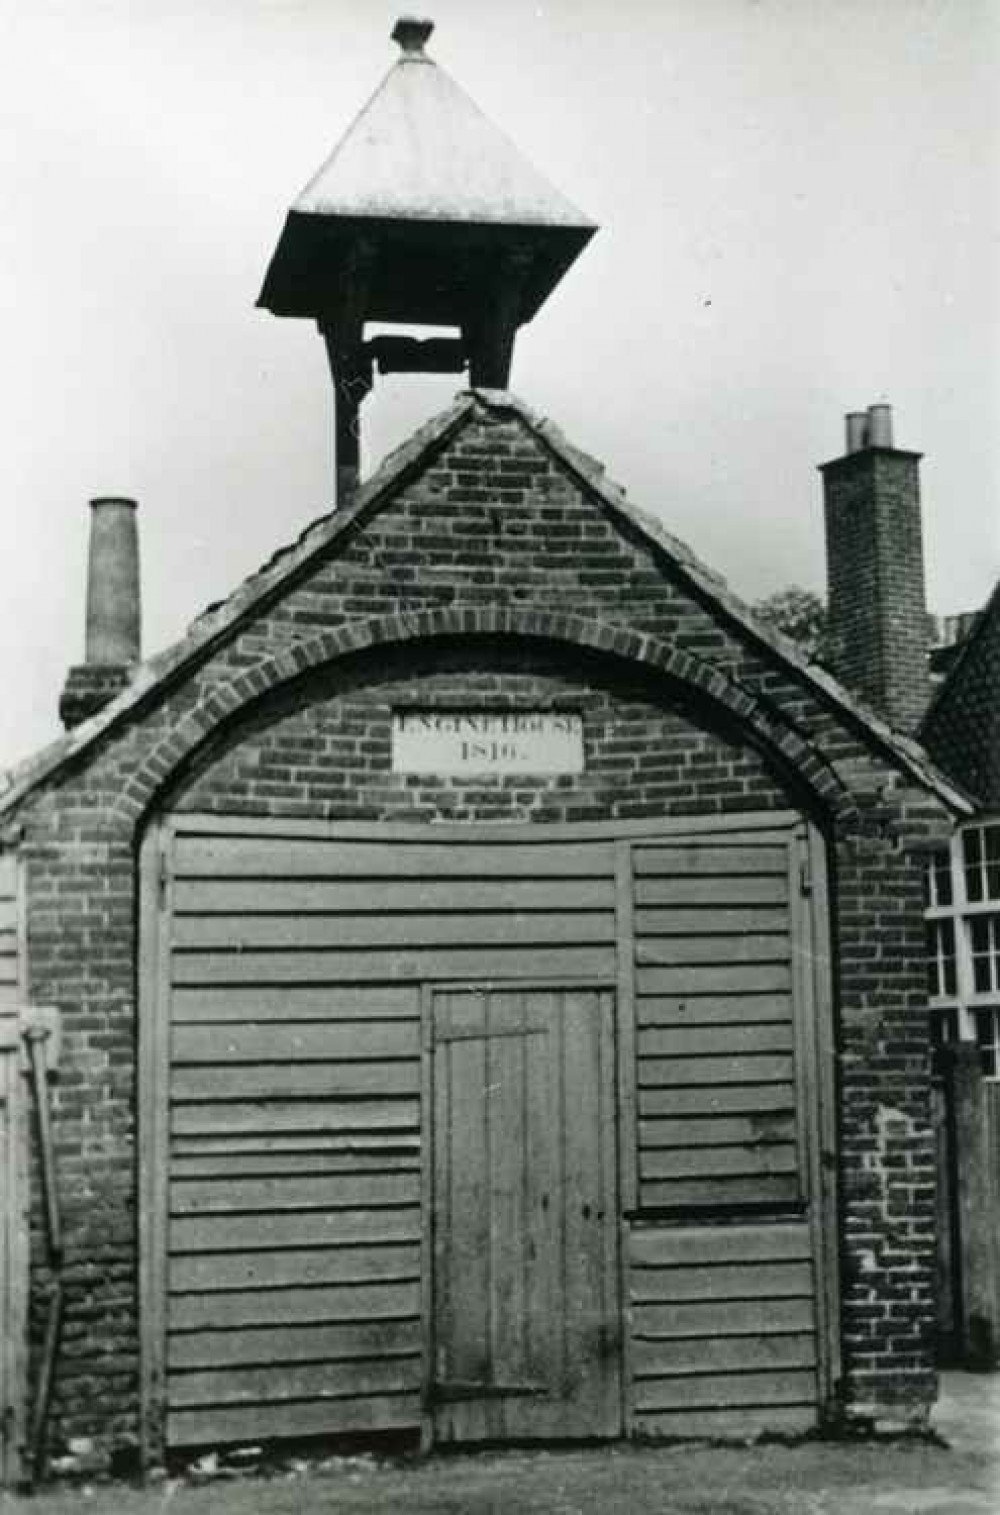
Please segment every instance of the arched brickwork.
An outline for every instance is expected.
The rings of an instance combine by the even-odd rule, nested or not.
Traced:
[[[220,725],[238,719],[241,711],[309,672],[379,647],[390,649],[447,638],[509,637],[566,646],[609,655],[682,685],[749,734],[756,743],[793,771],[829,814],[841,822],[856,809],[853,800],[828,762],[773,708],[696,656],[679,650],[650,634],[633,632],[592,619],[531,609],[467,608],[445,608],[373,618],[312,636],[238,673],[229,682],[211,685],[179,724],[153,748],[116,800],[115,815],[137,821],[151,809],[179,766],[189,760]]]

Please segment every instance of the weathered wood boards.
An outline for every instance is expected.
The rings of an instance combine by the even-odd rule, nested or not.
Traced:
[[[669,827],[662,835],[588,828],[577,837],[536,828],[398,828],[387,837],[330,827],[183,816],[166,833],[166,911],[158,952],[170,1029],[163,1114],[167,1168],[164,1278],[167,1439],[173,1445],[390,1428],[431,1429],[438,1439],[733,1433],[800,1428],[816,1422],[821,1334],[810,1165],[809,977],[797,966],[796,818]]]
[[[13,853],[0,854],[0,1488],[15,1486],[23,1474],[22,1455],[26,1432],[28,1375],[27,1370],[28,1240],[27,1205],[27,1082],[22,1073],[22,1047],[18,1009],[24,997],[24,958],[17,860]]]
[[[21,1456],[26,1427],[28,1246],[25,1144],[25,1113],[22,1108],[22,1086],[27,1087],[20,1070],[21,1047],[17,1015],[0,1011],[0,1418],[0,1487],[14,1487],[22,1474]]]
[[[639,1435],[704,1435],[804,1430],[815,1423],[817,1359],[813,1269],[809,1228],[801,1222],[634,1228],[630,1237],[629,1270],[633,1341],[635,1428]]]
[[[757,838],[680,838],[633,846],[640,1206],[678,1209],[748,1204],[776,1207],[802,1201],[795,1067],[795,1035],[792,998],[789,834],[761,832]]]
[[[16,854],[9,852],[0,854],[0,1006],[16,1005],[23,996],[23,966],[22,919],[19,894],[20,880]]]
[[[610,844],[464,846],[428,842],[424,831],[409,843],[186,830],[181,822],[169,861],[173,905],[168,938],[171,1023],[167,1350],[168,1440],[178,1444],[286,1433],[300,1411],[302,1434],[420,1425],[427,1322],[422,1323],[422,1147],[431,1134],[422,1114],[421,986],[431,980],[613,975],[616,949]],[[517,1057],[505,1044],[498,1059]]]
[[[1000,1234],[998,1228],[1000,1177],[1000,1086],[983,1076],[978,1048],[973,1043],[953,1042],[938,1048],[935,1092],[938,1178],[938,1222],[939,1346],[946,1361],[977,1370],[990,1370],[1000,1365]]]
[[[610,990],[523,988],[432,990],[434,1164],[432,1186],[434,1253],[432,1408],[437,1441],[618,1436],[621,1430],[618,1353],[611,1349],[617,1306],[617,1237],[614,1156],[612,1008]]]

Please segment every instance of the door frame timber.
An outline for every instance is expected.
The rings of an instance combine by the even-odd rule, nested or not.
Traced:
[[[817,1303],[817,1398],[820,1417],[827,1413],[840,1372],[840,1309],[838,1279],[837,1118],[828,847],[818,827],[799,811],[780,810],[701,816],[562,823],[468,823],[348,822],[217,814],[165,814],[153,819],[142,837],[138,854],[137,1042],[141,1458],[146,1469],[162,1464],[166,1410],[166,1299],[169,1132],[169,940],[165,929],[172,903],[171,855],[176,835],[204,833],[293,840],[420,842],[434,845],[533,844],[606,841],[611,847],[610,875],[614,883],[618,974],[599,985],[613,989],[617,1113],[616,1130],[622,1330],[620,1372],[625,1437],[632,1433],[633,1422],[624,1242],[635,1207],[636,1171],[634,952],[620,950],[632,917],[631,843],[667,837],[750,842],[767,831],[785,833],[800,864],[791,897],[792,934],[801,931],[804,950],[793,948],[802,1042],[805,1141]],[[444,981],[429,979],[421,987],[421,1123],[427,1108],[428,1016],[422,995]],[[421,1245],[424,1312],[430,1305],[425,1250],[432,1240],[424,1234]],[[431,1189],[423,1150],[421,1188],[425,1207]],[[427,1352],[424,1369],[426,1407],[430,1357]]]

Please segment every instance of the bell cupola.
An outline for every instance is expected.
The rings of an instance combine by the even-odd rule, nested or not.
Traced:
[[[338,504],[356,488],[359,465],[359,411],[376,372],[468,372],[472,387],[507,389],[516,331],[531,320],[597,227],[546,181],[424,50],[434,23],[404,16],[392,31],[402,53],[331,155],[291,206],[257,303],[277,315],[312,318],[325,341],[334,385]],[[399,335],[365,336],[366,323],[454,328],[455,336],[420,339]]]

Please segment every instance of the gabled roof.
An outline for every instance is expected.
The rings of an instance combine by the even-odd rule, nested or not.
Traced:
[[[428,422],[390,456],[354,496],[349,506],[318,518],[290,545],[280,550],[228,598],[199,615],[184,638],[137,669],[129,686],[110,704],[7,775],[9,787],[0,797],[0,815],[9,814],[29,792],[82,758],[90,747],[141,705],[157,697],[232,635],[257,608],[320,556],[329,554],[357,522],[374,514],[477,409],[514,414],[581,485],[638,534],[648,547],[711,607],[794,670],[920,784],[940,797],[955,812],[971,815],[974,807],[963,791],[932,764],[922,746],[895,731],[807,656],[796,642],[760,622],[719,576],[654,518],[636,508],[593,458],[573,447],[552,422],[536,416],[509,392],[478,390],[461,393],[449,408]]]
[[[985,604],[975,615],[974,623],[970,632],[961,642],[943,678],[936,688],[920,723],[920,730],[924,731],[930,725],[933,714],[955,685],[960,682],[980,642],[984,640],[995,624],[1000,625],[1000,578],[998,580]]]
[[[327,160],[291,207],[297,213],[340,218],[416,219],[593,229],[595,225],[539,173],[450,76],[422,51],[407,51],[397,60]]]

